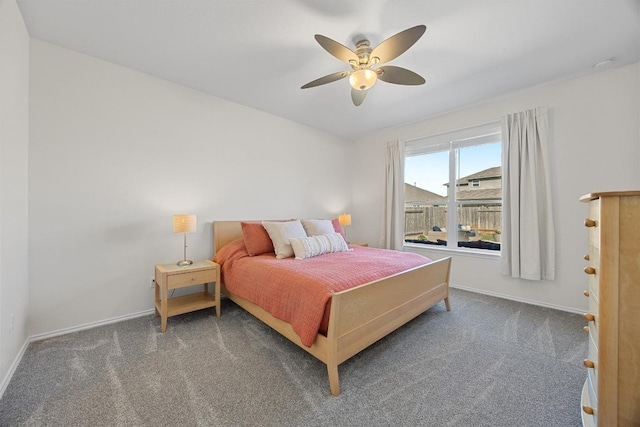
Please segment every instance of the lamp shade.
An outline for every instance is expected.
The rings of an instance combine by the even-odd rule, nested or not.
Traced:
[[[355,89],[363,91],[371,88],[375,84],[377,80],[377,76],[376,72],[370,69],[364,69],[353,72],[349,78],[350,85]]]
[[[343,226],[346,226],[351,225],[351,215],[349,214],[341,214],[338,219],[340,224]]]
[[[197,216],[192,214],[182,214],[178,215],[173,215],[173,233],[192,233],[196,231],[197,220]]]

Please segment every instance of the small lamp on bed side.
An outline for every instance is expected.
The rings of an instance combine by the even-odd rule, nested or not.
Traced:
[[[351,215],[349,214],[340,214],[338,218],[340,224],[343,228],[345,235],[345,241],[347,236],[346,226],[352,225],[351,224]]]
[[[183,259],[176,264],[179,266],[184,266],[193,264],[193,261],[187,260],[186,255],[186,250],[187,246],[186,241],[186,234],[195,232],[196,230],[197,219],[196,215],[188,214],[182,214],[178,215],[173,215],[173,233],[184,233],[184,255]]]

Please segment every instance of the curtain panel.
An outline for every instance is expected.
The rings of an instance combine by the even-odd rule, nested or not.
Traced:
[[[404,241],[404,142],[399,140],[386,143],[385,173],[383,213],[380,236],[379,247],[384,248],[398,250],[402,250]]]
[[[503,219],[502,258],[502,273],[513,277],[534,280],[555,280],[555,235],[553,219],[547,148],[548,140],[548,112],[546,108],[536,108],[508,115],[503,118],[503,159]]]

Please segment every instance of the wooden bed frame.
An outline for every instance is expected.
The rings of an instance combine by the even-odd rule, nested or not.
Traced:
[[[293,330],[290,324],[274,317],[264,309],[228,291],[222,282],[221,286],[222,292],[237,304],[327,365],[331,394],[335,396],[340,394],[338,371],[338,365],[345,361],[422,313],[444,299],[446,310],[450,312],[449,291],[449,282],[451,258],[449,257],[347,290],[333,294],[332,299],[327,335],[318,334],[314,343],[310,348],[303,345],[299,337]],[[241,221],[217,221],[213,223],[214,241],[214,252],[228,243],[242,237]]]

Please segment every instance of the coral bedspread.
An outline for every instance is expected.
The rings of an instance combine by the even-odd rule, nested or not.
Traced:
[[[338,292],[390,276],[403,271],[429,263],[431,260],[418,254],[357,246],[352,246],[352,251],[327,254],[303,260],[297,260],[293,258],[277,259],[273,253],[249,257],[242,239],[238,239],[222,247],[215,256],[214,261],[221,265],[222,280],[229,291],[265,309],[275,317],[288,322],[300,337],[303,344],[308,347],[312,345],[319,331],[326,334],[330,298],[333,293]]]

